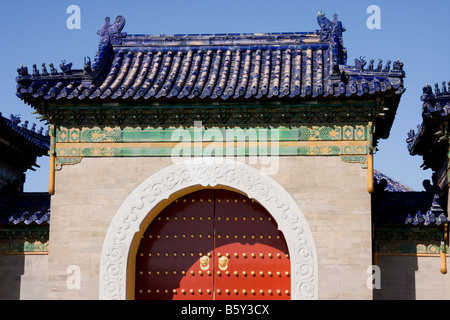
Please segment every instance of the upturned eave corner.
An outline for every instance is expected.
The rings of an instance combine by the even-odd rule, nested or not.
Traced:
[[[422,95],[419,97],[422,102],[422,123],[418,124],[416,129],[411,129],[407,134],[406,142],[408,150],[411,155],[417,155],[422,156],[423,160],[422,168],[427,169],[431,168],[436,171],[444,160],[448,157],[448,153],[450,136],[450,130],[449,126],[450,120],[450,82],[443,81],[441,85],[435,83],[434,88],[427,83],[423,88]]]

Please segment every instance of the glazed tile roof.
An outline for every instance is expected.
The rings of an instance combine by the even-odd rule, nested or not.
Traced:
[[[445,122],[449,121],[450,109],[450,87],[447,89],[447,82],[442,82],[441,88],[437,82],[434,86],[434,93],[432,88],[428,83],[423,89],[421,100],[423,102],[422,109],[422,117],[423,121],[417,128],[417,132],[411,129],[406,140],[408,149],[411,155],[422,155],[424,162],[421,166],[425,169],[431,168],[435,172],[442,169],[442,164],[445,163],[448,156],[448,134]],[[405,220],[405,226],[438,226],[449,221],[440,203],[439,195],[435,194],[431,205],[427,208],[408,214]]]
[[[29,123],[30,122],[26,121],[22,124],[19,116],[10,115],[9,119],[2,116],[2,114],[0,111],[0,133],[3,139],[15,139],[17,143],[23,145],[32,146],[38,153],[38,155],[44,155],[48,153],[50,142],[50,138],[48,132],[44,132],[44,128],[42,127],[38,130],[36,130],[36,125],[34,124],[29,128]],[[8,137],[4,136],[8,134]]]
[[[394,192],[410,192],[414,191],[414,190],[398,182],[387,176],[383,173],[375,169],[374,172],[374,179],[378,182],[376,183],[381,183],[382,187],[383,187],[383,191]],[[385,182],[382,181],[384,180]]]
[[[50,223],[50,195],[47,193],[22,193],[6,196],[0,194],[0,225],[35,225],[33,224],[41,225]]]
[[[9,119],[4,117],[0,114],[0,162],[22,173],[27,171],[28,169],[35,170],[33,167],[38,166],[36,163],[37,158],[48,154],[50,143],[50,138],[48,133],[43,133],[43,128],[36,130],[35,124],[29,127],[28,121],[25,121],[22,125],[19,117],[11,115]]]
[[[448,133],[443,130],[441,125],[450,118],[450,82],[448,82],[448,89],[446,82],[442,82],[441,88],[437,82],[434,86],[434,90],[428,83],[423,89],[423,93],[421,97],[422,105],[422,116],[423,122],[417,126],[417,131],[411,129],[406,140],[408,149],[411,155],[422,155],[425,163],[421,166],[425,169],[431,168],[436,171],[440,165],[442,158],[447,156]]]
[[[434,227],[439,226],[448,221],[447,217],[440,204],[440,200],[436,186],[431,185],[430,180],[425,180],[423,184],[425,190],[420,192],[415,191],[388,177],[378,170],[374,170],[374,187],[375,191],[372,195],[372,214],[373,222],[380,226],[382,225],[414,227]]]
[[[99,49],[93,62],[86,58],[83,70],[72,69],[72,64],[61,63],[59,72],[51,63],[49,71],[44,63],[39,71],[35,64],[31,73],[23,65],[19,70],[17,96],[34,106],[40,101],[56,102],[97,101],[157,102],[216,101],[252,101],[330,99],[367,96],[391,92],[399,97],[403,92],[403,64],[399,61],[383,63],[380,59],[375,66],[373,60],[368,63],[363,59],[356,59],[354,67],[347,65],[347,52],[343,45],[342,34],[345,30],[336,15],[332,22],[320,12],[317,18],[321,30],[307,33],[226,34],[129,35],[122,32],[125,22],[123,16],[118,16],[113,24],[109,24],[109,18],[99,31],[100,37]]]
[[[426,192],[388,192],[377,192],[376,194],[372,194],[372,221],[378,226],[392,226],[401,227],[413,224],[405,224],[409,216],[413,216],[418,212],[426,212],[430,208],[432,196]]]
[[[439,202],[439,196],[435,195],[432,203],[428,210],[418,211],[414,214],[408,214],[405,220],[405,225],[418,226],[422,225],[425,226],[439,226],[444,223],[448,221],[447,217],[444,212]]]

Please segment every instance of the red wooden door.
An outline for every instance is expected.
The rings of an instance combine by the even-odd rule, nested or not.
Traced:
[[[198,299],[205,300],[216,299],[243,300],[290,299],[290,265],[287,248],[282,233],[278,231],[275,222],[264,208],[254,201],[240,194],[224,190],[202,190],[178,199],[161,212],[151,224],[142,238],[136,259],[136,299],[173,300],[183,299],[194,300]]]
[[[204,255],[211,261],[214,248],[213,224],[214,200],[214,190],[204,190],[187,195],[177,200],[164,209],[150,225],[142,238],[136,259],[136,288],[135,299],[143,300],[213,299],[213,271],[210,263],[201,265],[205,258],[201,259]]]
[[[290,264],[287,247],[282,233],[277,230],[277,225],[271,216],[261,205],[245,196],[237,193],[224,190],[216,190],[215,220],[215,254],[219,264],[215,271],[214,287],[216,291],[215,299],[220,300],[226,299],[239,300],[273,300],[290,299]]]

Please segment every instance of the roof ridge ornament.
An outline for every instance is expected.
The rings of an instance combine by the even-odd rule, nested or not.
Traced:
[[[28,68],[23,66],[23,61],[20,66],[21,67],[17,69],[17,72],[19,76],[27,76],[29,75],[28,70]]]
[[[11,114],[10,117],[10,122],[15,126],[16,126],[21,122],[21,118],[20,115],[15,115]]]
[[[346,31],[346,30],[342,25],[342,24],[338,19],[338,14],[334,14],[333,17],[333,21],[331,21],[326,17],[324,12],[320,10],[317,14],[317,21],[321,29],[322,30],[318,30],[318,32],[320,36],[320,41],[330,41],[333,35],[337,35],[340,39],[342,37],[342,33]]]
[[[120,45],[122,42],[122,38],[126,37],[127,33],[123,33],[121,32],[125,25],[126,20],[122,15],[118,15],[115,20],[114,24],[110,24],[110,17],[105,17],[105,24],[101,26],[99,31],[96,33],[100,35],[100,43],[102,44],[106,42],[111,42],[112,45]]]

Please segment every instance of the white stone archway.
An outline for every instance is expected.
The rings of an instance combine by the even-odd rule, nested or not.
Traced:
[[[243,163],[219,158],[200,158],[172,165],[154,174],[134,190],[123,203],[113,218],[106,235],[101,254],[99,288],[99,299],[116,299],[123,300],[127,298],[127,291],[128,271],[131,247],[135,236],[139,233],[143,220],[153,219],[158,213],[158,205],[180,191],[194,187],[211,187],[222,186],[237,190],[260,203],[273,217],[277,223],[280,231],[284,234],[290,255],[291,263],[291,297],[295,300],[318,299],[318,270],[316,250],[313,237],[308,223],[300,209],[290,195],[276,181],[252,167]]]

